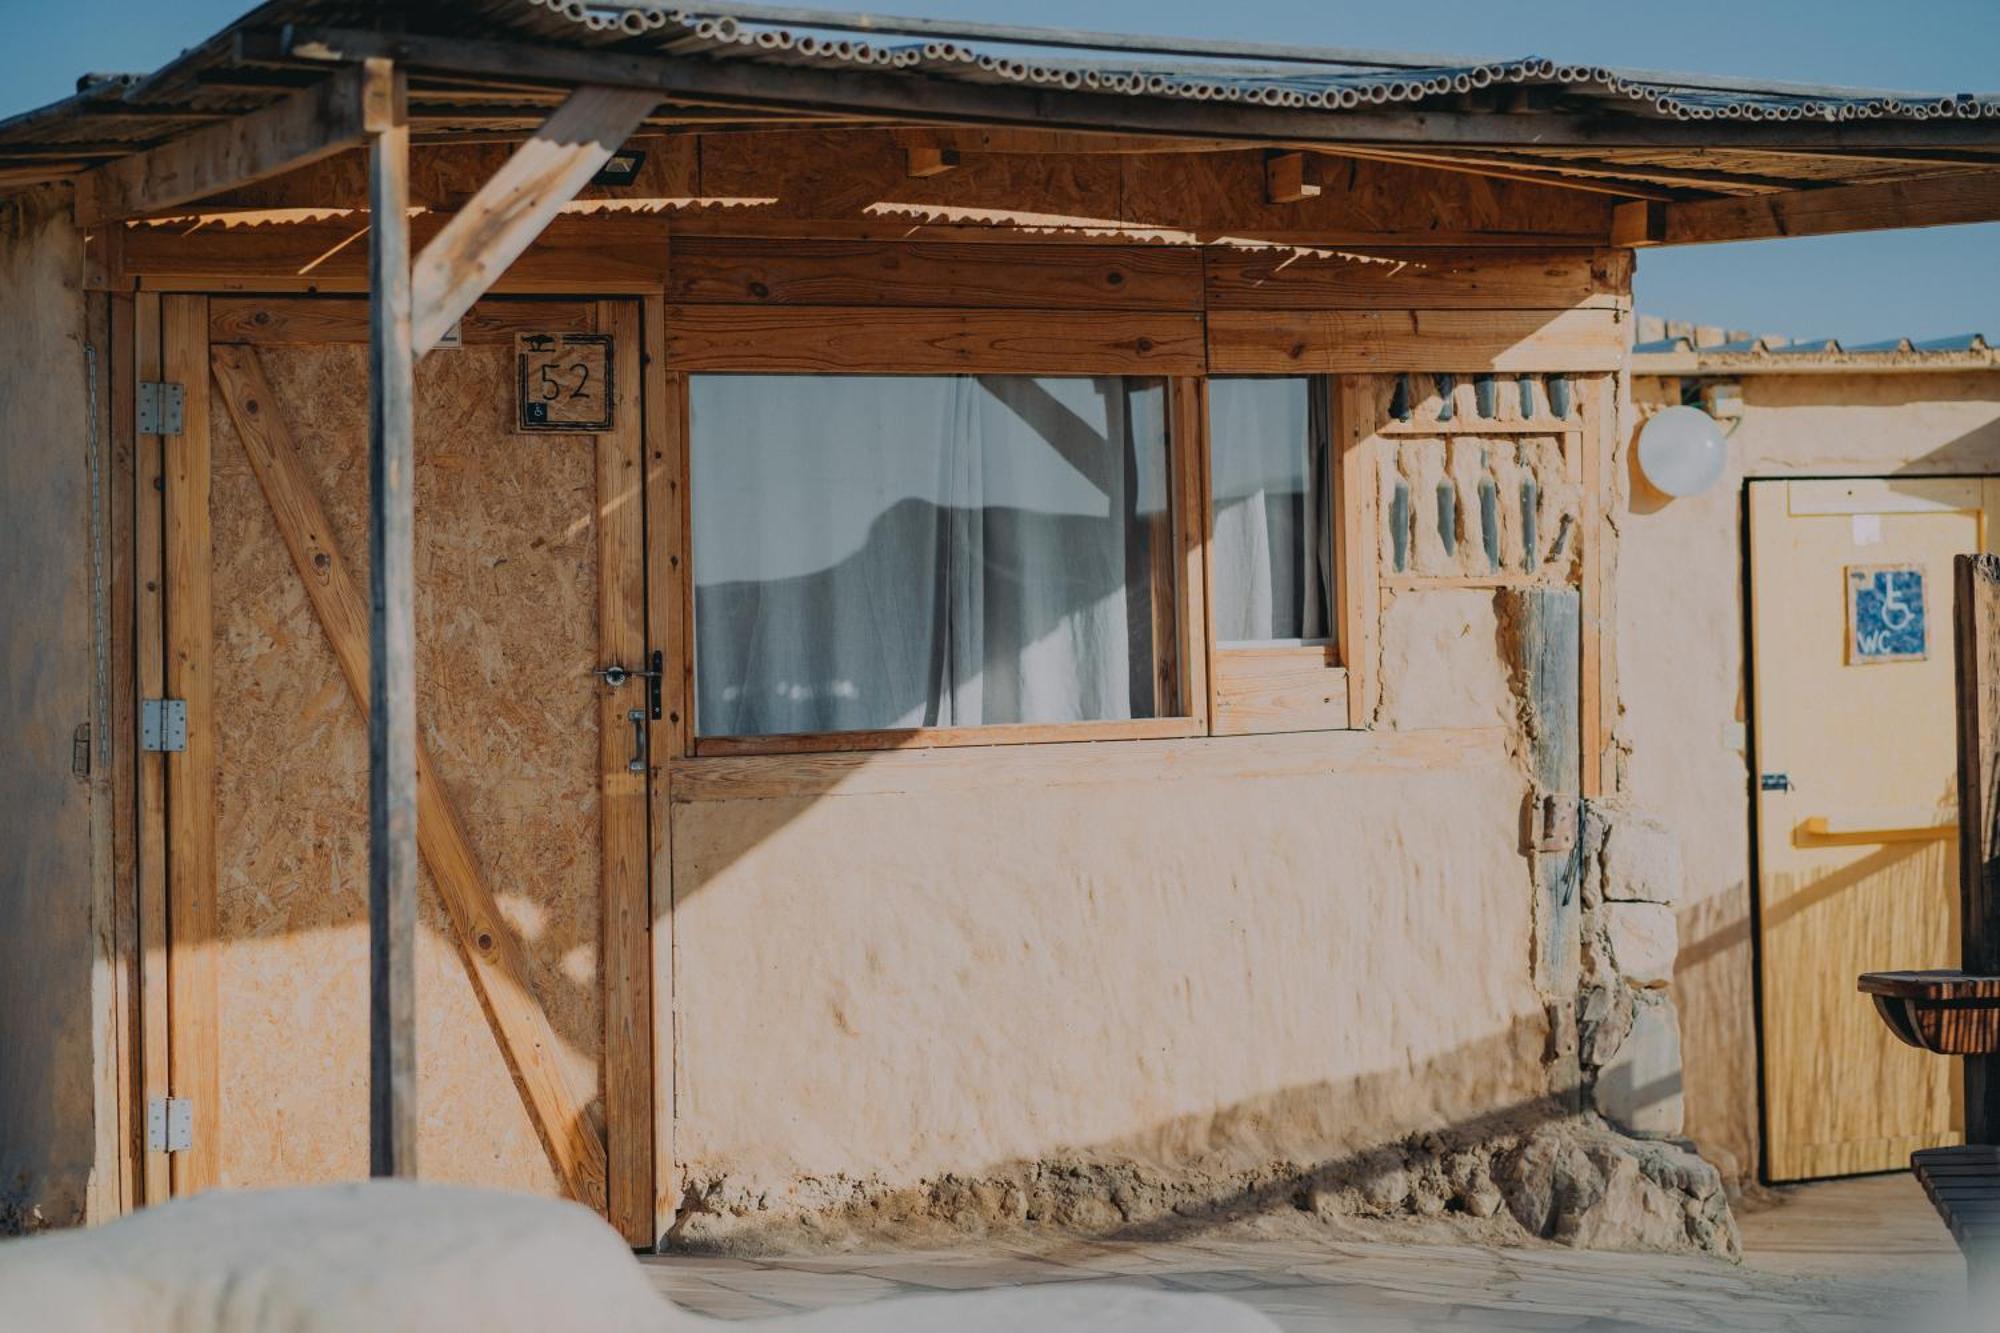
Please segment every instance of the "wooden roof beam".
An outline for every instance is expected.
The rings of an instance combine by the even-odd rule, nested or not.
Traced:
[[[415,356],[422,357],[533,242],[625,142],[660,101],[651,91],[585,86],[574,92],[422,250],[412,266],[412,341]]]
[[[1976,172],[1866,185],[1825,187],[1734,198],[1675,203],[1637,202],[1614,208],[1612,244],[1629,247],[1706,243],[2000,221],[2000,172]]]
[[[76,215],[83,226],[172,208],[302,166],[360,143],[370,126],[388,120],[394,98],[393,84],[358,65],[341,68],[323,81],[254,112],[206,126],[150,150],[125,157],[76,178]]]

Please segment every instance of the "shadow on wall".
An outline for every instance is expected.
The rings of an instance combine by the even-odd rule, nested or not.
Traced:
[[[1588,1099],[1584,1084],[1570,1083],[1495,1108],[1453,1115],[1443,1110],[1446,1102],[1463,1102],[1483,1071],[1521,1060],[1540,1062],[1549,1033],[1538,1015],[1416,1067],[1288,1088],[1209,1112],[1179,1117],[1139,1135],[892,1189],[851,1177],[807,1179],[780,1205],[759,1183],[724,1178],[691,1180],[668,1244],[690,1251],[741,1252],[840,1245],[858,1236],[909,1244],[1041,1228],[1088,1239],[1175,1242],[1248,1226],[1338,1228],[1343,1219],[1453,1220],[1455,1235],[1507,1243],[1532,1235],[1570,1243],[1736,1253],[1738,1243],[1719,1173],[1674,1142],[1625,1139],[1576,1109]],[[1354,1147],[1345,1125],[1400,1122],[1412,1126],[1406,1135]],[[1679,1096],[1677,1077],[1637,1092],[1645,1103]]]

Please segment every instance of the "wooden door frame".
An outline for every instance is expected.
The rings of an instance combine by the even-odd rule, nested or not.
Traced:
[[[207,552],[212,413],[223,410],[209,371],[212,323],[247,304],[309,303],[315,318],[351,314],[332,297],[234,292],[135,294],[129,359],[122,359],[121,384],[167,379],[184,387],[184,430],[173,437],[133,433],[134,694],[188,699],[188,751],[131,754],[137,810],[131,912],[138,923],[136,1029],[126,1074],[143,1095],[195,1098],[195,1149],[171,1154],[146,1150],[143,1110],[136,1130],[137,1202],[154,1203],[217,1183],[219,1137],[215,960],[212,945],[189,949],[181,940],[213,941],[216,900],[212,670],[213,624]],[[633,687],[600,688],[601,949],[604,1011],[603,1102],[609,1142],[608,1216],[633,1245],[652,1248],[678,1203],[671,1151],[673,1075],[670,971],[672,944],[663,748],[675,724],[649,721],[646,772],[631,771]],[[649,612],[648,586],[655,583],[656,466],[666,433],[655,372],[662,303],[656,295],[575,297],[616,340],[615,379],[621,399],[617,428],[598,437],[599,664],[643,668],[670,625],[668,616]],[[607,564],[626,570],[621,579],[603,577]]]

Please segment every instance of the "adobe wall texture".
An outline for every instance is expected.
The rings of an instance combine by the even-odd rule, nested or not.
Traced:
[[[1666,501],[1635,476],[1623,478],[1632,502],[1619,516],[1618,651],[1623,786],[1634,805],[1678,834],[1685,877],[1677,915],[1679,945],[1672,990],[1680,1008],[1685,1067],[1686,1133],[1731,1181],[1755,1179],[1760,1158],[1751,918],[1749,780],[1742,728],[1748,720],[1744,669],[1742,507],[1745,478],[1790,475],[2000,473],[2000,373],[1913,373],[1897,375],[1747,375],[1740,378],[1746,413],[1729,437],[1730,471],[1701,497]],[[1633,398],[1641,415],[1678,401],[1678,382],[1636,377]]]
[[[1715,1171],[1668,1140],[1679,1131],[1678,1094],[1661,1099],[1651,1067],[1673,1022],[1644,960],[1610,945],[1604,847],[1624,816],[1607,807],[1575,854],[1585,888],[1581,981],[1538,978],[1536,858],[1523,840],[1530,788],[1504,591],[1400,592],[1385,610],[1382,703],[1375,732],[995,749],[965,756],[886,753],[810,794],[689,791],[674,809],[678,1144],[688,1198],[671,1241],[727,1249],[838,1243],[858,1233],[919,1237],[1045,1225],[1085,1234],[1166,1235],[1218,1226],[1380,1228],[1506,1241],[1531,1233],[1579,1244],[1735,1251],[1735,1230]]]
[[[91,795],[87,780],[72,773],[75,730],[92,718],[89,514],[81,243],[61,199],[33,192],[0,202],[0,399],[0,652],[0,847],[0,1112],[0,1233],[83,1221],[94,1154]]]

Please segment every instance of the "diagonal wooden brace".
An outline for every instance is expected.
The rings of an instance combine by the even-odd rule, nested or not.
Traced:
[[[589,182],[658,103],[659,93],[587,85],[573,93],[425,247],[412,266],[414,353],[421,358],[535,240],[558,213]]]
[[[606,1148],[560,1066],[555,1032],[530,986],[519,948],[480,872],[467,832],[432,764],[427,747],[418,740],[418,842],[447,909],[498,1041],[555,1169],[571,1196],[602,1213],[606,1205]],[[369,704],[369,637],[367,604],[332,539],[332,530],[252,347],[218,344],[212,350],[212,374],[358,707],[365,718]]]

